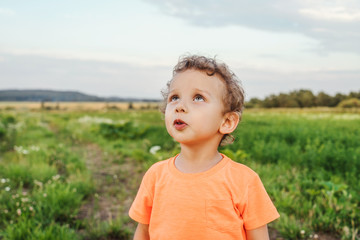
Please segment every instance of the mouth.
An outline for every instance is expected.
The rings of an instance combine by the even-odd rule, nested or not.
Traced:
[[[187,124],[183,121],[181,119],[177,119],[175,120],[174,121],[174,126],[177,130],[181,130],[187,126]]]

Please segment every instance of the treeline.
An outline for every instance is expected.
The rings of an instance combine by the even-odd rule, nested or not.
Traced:
[[[273,94],[269,96],[262,100],[258,98],[251,98],[250,101],[246,102],[246,108],[297,108],[320,107],[360,107],[360,92],[350,92],[348,95],[339,93],[333,96],[329,95],[324,92],[320,92],[316,95],[310,90],[301,89],[299,90],[292,91],[289,93],[281,93],[277,95]]]

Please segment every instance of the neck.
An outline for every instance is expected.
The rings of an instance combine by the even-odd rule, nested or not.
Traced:
[[[194,173],[203,172],[210,169],[218,163],[222,158],[221,154],[217,151],[218,144],[217,142],[213,144],[208,143],[204,145],[203,144],[191,145],[181,144],[181,151],[179,155],[175,161],[175,165],[181,172],[188,173]]]

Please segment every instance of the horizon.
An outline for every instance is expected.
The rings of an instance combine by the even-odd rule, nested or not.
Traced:
[[[62,92],[67,93],[77,93],[86,95],[91,97],[104,98],[106,99],[111,98],[125,99],[142,100],[146,100],[161,101],[164,99],[160,98],[144,98],[140,97],[124,96],[104,96],[92,94],[77,90],[66,90],[46,89],[0,89],[0,93],[2,91],[43,91],[62,93]],[[316,96],[321,92],[325,93],[331,97],[335,97],[337,94],[348,95],[353,92],[355,93],[359,92],[360,94],[360,89],[357,91],[350,91],[345,93],[343,92],[338,92],[334,94],[330,94],[326,92],[323,91],[315,92],[310,89],[295,89],[285,92],[271,93],[267,95],[262,98],[255,97],[251,98],[245,98],[245,101],[249,101],[256,98],[256,99],[265,100],[265,98],[269,97],[273,95],[277,96],[281,94],[290,94],[291,92],[304,90],[308,90],[310,91]]]

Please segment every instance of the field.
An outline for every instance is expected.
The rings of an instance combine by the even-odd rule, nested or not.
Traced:
[[[154,162],[170,157],[179,152],[179,146],[169,137],[163,124],[163,116],[156,110],[148,110],[155,105],[134,105],[134,109],[129,109],[128,104],[122,107],[109,104],[96,107],[91,105],[70,108],[63,104],[42,106],[38,103],[32,107],[28,105],[1,105],[0,112],[0,239],[131,239],[136,224],[126,215],[135,195],[143,174]],[[235,133],[235,143],[219,149],[236,161],[246,164],[258,173],[281,215],[280,219],[270,224],[271,239],[360,239],[360,116],[359,112],[354,110],[309,109],[305,110],[246,110],[241,123]]]

